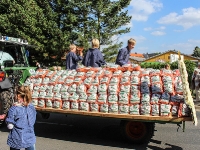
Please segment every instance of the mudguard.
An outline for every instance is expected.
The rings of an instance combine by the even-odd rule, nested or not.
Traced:
[[[11,84],[9,79],[7,78],[5,78],[5,80],[1,82],[0,83],[0,88],[3,89],[8,89],[12,87],[12,84]]]

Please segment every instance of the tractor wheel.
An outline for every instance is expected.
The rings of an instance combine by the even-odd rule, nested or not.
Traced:
[[[14,101],[14,98],[13,89],[7,89],[9,90],[4,90],[0,92],[0,112],[1,116],[3,114],[7,115],[9,109],[12,105]],[[4,120],[1,120],[1,124],[2,124]]]
[[[130,121],[126,121],[122,120],[120,124],[121,132],[122,136],[129,141],[133,143],[138,144],[148,143],[153,136],[154,134],[155,123],[144,122]]]

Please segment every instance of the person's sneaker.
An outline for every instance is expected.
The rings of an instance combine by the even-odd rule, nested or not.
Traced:
[[[0,120],[4,120],[6,116],[5,114],[1,115],[0,116]]]

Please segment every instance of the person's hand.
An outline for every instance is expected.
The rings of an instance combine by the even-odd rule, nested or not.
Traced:
[[[80,52],[80,56],[83,56],[83,52],[81,50]]]
[[[7,128],[11,130],[12,128],[13,130],[14,125],[10,123],[8,125],[7,123]]]

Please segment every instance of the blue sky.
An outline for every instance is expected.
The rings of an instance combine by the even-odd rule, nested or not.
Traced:
[[[145,53],[164,52],[168,50],[177,50],[183,53],[188,54],[192,54],[195,47],[198,46],[200,47],[200,0],[132,0],[128,8],[128,14],[132,16],[131,22],[126,26],[131,27],[130,32],[119,37],[119,41],[123,41],[123,47],[127,46],[127,41],[129,38],[133,38],[138,42],[132,52]]]

